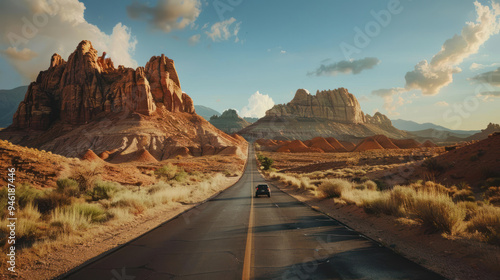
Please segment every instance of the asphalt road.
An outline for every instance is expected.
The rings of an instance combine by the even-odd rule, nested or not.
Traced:
[[[398,255],[337,222],[329,217],[315,211],[286,194],[271,186],[272,193],[271,198],[265,197],[253,198],[255,185],[265,181],[256,170],[254,157],[250,157],[248,166],[240,181],[213,199],[166,223],[107,255],[60,278],[65,279],[104,279],[108,280],[175,279],[359,279],[422,279],[428,280],[444,278]]]

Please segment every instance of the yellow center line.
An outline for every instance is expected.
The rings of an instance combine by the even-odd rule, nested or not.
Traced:
[[[247,236],[244,261],[243,270],[242,280],[247,280],[251,278],[251,268],[253,261],[252,255],[253,243],[253,233],[254,219],[253,206],[254,202],[253,187],[253,160],[250,161],[251,187],[250,185],[251,194],[251,198],[250,213],[248,229]],[[252,155],[249,155],[249,159]]]

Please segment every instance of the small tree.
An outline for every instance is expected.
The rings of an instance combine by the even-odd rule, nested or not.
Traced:
[[[261,162],[262,167],[263,165],[264,170],[269,170],[273,164],[274,162],[274,160],[268,157],[264,157]]]

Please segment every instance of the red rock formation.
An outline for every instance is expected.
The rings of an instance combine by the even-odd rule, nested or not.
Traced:
[[[390,139],[395,145],[402,149],[406,149],[417,148],[421,147],[421,144],[417,141],[413,139]]]
[[[354,143],[347,141],[338,141],[346,148],[347,152],[348,150],[349,152],[354,150],[356,146]]]
[[[394,144],[389,138],[383,135],[376,135],[371,137],[370,137],[377,141],[384,149],[399,149],[399,147]]]
[[[314,152],[319,153],[323,153],[324,151],[320,149],[307,147],[302,141],[298,140],[294,140],[294,141],[284,145],[277,150],[277,152],[294,153],[309,153]]]
[[[299,89],[296,93],[294,99],[285,105],[276,105],[271,109],[266,112],[266,116],[277,117],[285,117],[290,116],[306,118],[316,118],[325,119],[341,123],[356,124],[361,123],[365,123],[365,117],[356,98],[344,88],[340,88],[335,90],[319,91],[315,95],[311,95],[307,90]]]
[[[330,144],[331,145],[335,148],[337,152],[346,152],[347,150],[347,148],[340,142],[336,139],[332,137],[325,138]]]
[[[425,141],[422,145],[422,147],[432,148],[434,147],[438,147],[435,143],[430,140]]]
[[[52,56],[49,69],[40,72],[36,81],[30,84],[24,100],[19,106],[13,118],[12,128],[19,129],[31,128],[37,130],[45,130],[58,120],[72,124],[85,124],[96,118],[99,114],[112,112],[137,113],[145,115],[152,115],[156,110],[156,104],[163,103],[169,112],[184,112],[193,114],[195,112],[192,99],[181,90],[179,80],[172,60],[164,56],[158,57],[152,57],[145,67],[134,69],[122,67],[116,68],[110,58],[106,58],[105,52],[100,58],[90,41],[82,41],[66,62],[57,53]]]
[[[384,149],[374,138],[370,137],[368,137],[359,143],[353,151],[356,152],[360,152],[370,150],[380,149]]]
[[[311,144],[310,147],[313,148],[317,148],[327,153],[336,152],[336,149],[324,138],[320,137],[316,137],[311,140]]]

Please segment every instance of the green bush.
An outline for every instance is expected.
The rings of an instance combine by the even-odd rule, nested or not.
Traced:
[[[20,208],[24,208],[27,205],[34,202],[37,199],[43,196],[44,196],[45,192],[37,189],[28,184],[21,184],[16,187],[16,197]]]
[[[176,173],[174,178],[177,182],[181,182],[185,181],[186,177],[187,179],[188,173],[182,168],[181,167],[177,173]]]
[[[105,181],[98,181],[95,185],[94,187],[89,193],[93,201],[96,201],[104,199],[108,199],[112,198],[112,195],[117,191],[117,187],[118,187],[117,183]]]
[[[154,172],[159,177],[164,177],[168,180],[170,180],[174,179],[178,171],[178,170],[177,166],[170,163],[168,164],[163,166]]]
[[[272,166],[274,162],[274,160],[268,157],[264,157],[261,162],[261,166],[262,165],[264,170],[269,170]]]
[[[88,217],[91,222],[98,223],[105,222],[109,217],[107,213],[100,205],[96,204],[82,203],[78,203],[80,204],[74,204],[69,207],[70,210],[80,214],[85,217]]]
[[[64,194],[68,196],[78,197],[80,195],[80,191],[79,187],[78,182],[72,179],[68,178],[65,178],[57,180],[56,185],[57,183],[57,192]]]
[[[436,174],[440,174],[444,172],[446,168],[441,164],[438,162],[436,158],[429,158],[424,161],[422,165],[424,167],[430,172]]]
[[[39,212],[43,214],[49,213],[51,211],[57,208],[66,206],[71,204],[72,203],[72,199],[66,195],[58,192],[56,191],[51,191],[47,192],[43,195],[36,198],[33,203],[37,206]]]

